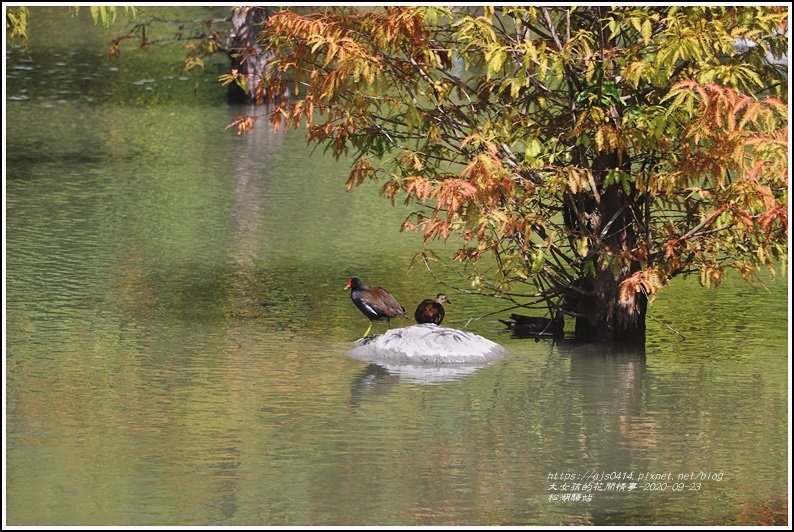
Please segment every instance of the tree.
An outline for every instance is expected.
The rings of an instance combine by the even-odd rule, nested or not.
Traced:
[[[778,60],[787,50],[787,15],[785,7],[488,7],[484,8],[398,7],[381,9],[329,8],[304,15],[285,10],[271,16],[260,39],[272,58],[262,83],[263,92],[283,95],[289,88],[297,97],[274,104],[268,118],[275,128],[306,125],[308,141],[325,144],[335,155],[352,154],[355,159],[347,183],[348,189],[370,179],[381,181],[381,194],[393,202],[398,195],[417,207],[400,228],[420,230],[425,239],[457,240],[456,260],[465,263],[473,288],[483,293],[496,293],[523,307],[543,307],[575,317],[577,338],[613,342],[644,341],[647,301],[675,275],[698,273],[704,287],[719,284],[727,267],[738,270],[746,281],[757,281],[764,265],[774,274],[787,253],[787,76]],[[256,117],[242,117],[236,121],[240,133],[251,127]],[[494,258],[491,271],[477,271],[486,256]]]
[[[187,51],[184,61],[184,69],[203,68],[208,60],[217,54],[225,54],[231,62],[231,74],[222,77],[227,88],[227,100],[230,104],[249,103],[263,103],[268,96],[255,92],[261,85],[263,73],[270,55],[259,47],[257,37],[272,8],[253,6],[231,7],[228,17],[189,21],[171,20],[158,17],[152,17],[136,20],[124,34],[118,36],[111,41],[108,56],[116,60],[120,55],[122,42],[132,40],[138,43],[141,50],[153,45],[185,42]],[[115,8],[103,8],[111,13],[115,18]],[[97,17],[92,6],[92,15],[96,21]]]
[[[231,31],[229,37],[230,58],[232,63],[232,72],[239,72],[241,76],[235,78],[240,82],[228,84],[227,100],[231,103],[249,103],[256,102],[257,96],[262,99],[264,95],[256,95],[251,91],[261,85],[269,54],[264,53],[258,45],[257,38],[263,24],[267,20],[270,8],[266,7],[237,7],[232,9],[231,22]]]
[[[141,17],[137,8],[125,6],[123,13],[131,18],[131,22],[125,33],[118,35],[109,42],[108,57],[114,60],[120,58],[123,42],[136,42],[139,48],[145,50],[154,45],[185,43],[186,52],[183,64],[185,71],[204,66],[206,61],[217,53],[227,54],[238,83],[228,85],[227,94],[228,103],[251,103],[257,99],[248,87],[256,87],[261,80],[261,73],[266,61],[266,55],[257,47],[256,38],[269,11],[268,7],[237,7],[229,9],[229,17],[186,21],[168,19],[161,16]],[[6,28],[9,39],[27,44],[30,10],[25,6],[6,10]],[[88,10],[94,22],[109,28],[115,23],[120,10],[113,6],[90,6]],[[71,6],[68,10],[72,17],[80,13],[80,6]]]

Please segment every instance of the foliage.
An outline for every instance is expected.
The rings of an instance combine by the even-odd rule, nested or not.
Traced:
[[[218,53],[228,53],[225,44],[228,38],[229,26],[229,18],[212,18],[190,21],[169,19],[158,16],[144,18],[140,17],[129,28],[127,32],[112,39],[108,51],[108,58],[117,59],[121,56],[121,44],[126,41],[136,42],[139,48],[144,50],[152,46],[177,43],[184,43],[186,53],[184,59],[184,70],[188,71],[194,68],[203,68],[210,57]]]
[[[28,25],[30,14],[29,8],[23,6],[15,8],[9,7],[6,12],[6,26],[9,39],[16,40],[27,41],[28,37]],[[89,11],[94,23],[103,25],[107,28],[116,21],[118,10],[116,6],[89,6]],[[124,13],[133,17],[137,14],[138,10],[132,6],[124,6]],[[80,6],[73,6],[69,8],[72,16],[76,16],[79,12]]]
[[[610,270],[621,286],[610,295],[631,310],[638,295],[652,295],[673,275],[698,271],[704,286],[719,284],[726,266],[737,269],[747,281],[756,278],[762,265],[775,272],[775,262],[786,257],[787,213],[787,72],[773,61],[786,51],[786,9],[765,7],[488,7],[484,8],[398,7],[381,9],[329,8],[302,16],[286,9],[271,18],[262,38],[274,57],[261,91],[282,95],[289,89],[300,98],[277,102],[269,116],[274,128],[307,126],[309,141],[323,143],[338,156],[351,152],[356,158],[346,185],[350,188],[370,179],[382,181],[381,194],[393,201],[399,195],[419,208],[404,221],[402,228],[420,230],[426,239],[457,239],[455,259],[473,266],[488,252],[496,258],[496,270],[487,275],[471,273],[473,286],[533,303],[558,305],[571,290],[590,291],[585,281]],[[242,132],[253,120],[238,120]]]
[[[139,18],[139,8],[131,6],[123,6],[125,15],[132,17],[134,21],[126,32],[112,39],[108,49],[108,57],[113,60],[118,59],[121,54],[121,44],[126,41],[137,42],[139,49],[146,49],[150,46],[180,42],[185,42],[186,52],[184,62],[185,71],[204,66],[206,60],[214,54],[220,52],[229,52],[224,47],[228,34],[228,18],[193,21],[172,20],[159,17]],[[14,9],[7,9],[7,31],[10,39],[27,42],[30,12],[26,6]],[[88,10],[94,23],[109,27],[116,22],[119,12],[118,6],[88,6]],[[69,11],[73,17],[79,14],[81,6],[70,6]]]
[[[16,8],[8,7],[6,11],[6,26],[7,36],[11,41],[18,40],[27,42],[28,38],[28,21],[30,14],[28,7],[21,6]]]
[[[12,41],[22,41],[27,45],[30,10],[26,7],[23,6],[15,8],[9,7],[6,11],[6,25],[8,38]],[[110,27],[116,20],[118,14],[118,10],[116,6],[89,6],[89,12],[95,24],[101,24],[106,27]],[[125,14],[135,18],[138,12],[137,8],[130,6],[123,6]],[[71,6],[69,10],[72,16],[77,16],[80,10],[80,6]]]
[[[95,23],[101,23],[106,27],[108,27],[115,22],[118,11],[115,6],[89,6],[89,10],[92,18]],[[124,6],[125,14],[134,17],[137,13],[137,8],[130,6]],[[79,7],[72,8],[76,11],[80,8]]]

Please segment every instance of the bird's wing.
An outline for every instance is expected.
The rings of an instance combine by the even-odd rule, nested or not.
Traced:
[[[367,302],[368,301],[361,300],[360,303],[368,312],[375,315],[379,314],[379,310],[372,305]]]
[[[392,295],[385,290],[379,287],[371,287],[369,290],[372,297],[371,299],[372,303],[378,306],[382,312],[392,317],[399,315],[405,315],[405,309]]]

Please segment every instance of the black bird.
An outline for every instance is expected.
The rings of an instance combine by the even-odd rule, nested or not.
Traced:
[[[564,330],[564,316],[562,312],[557,312],[553,319],[538,317],[527,316],[518,314],[511,314],[510,320],[498,320],[506,325],[517,337],[533,337],[537,339],[541,337],[559,337],[563,336]]]
[[[437,325],[440,325],[444,318],[445,312],[442,303],[452,303],[445,294],[441,293],[433,299],[425,299],[419,304],[414,314],[416,322],[420,324],[425,323],[433,323]]]
[[[374,286],[370,287],[366,285],[358,278],[353,277],[348,280],[345,290],[351,289],[351,299],[357,307],[370,321],[369,327],[362,337],[366,337],[372,329],[374,321],[387,321],[398,316],[406,317],[405,310],[392,295],[382,288]]]

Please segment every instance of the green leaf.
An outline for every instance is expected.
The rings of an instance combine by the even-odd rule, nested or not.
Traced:
[[[650,42],[652,38],[653,28],[650,20],[646,19],[642,24],[641,29],[642,38],[646,44]]]
[[[507,57],[506,50],[500,47],[492,50],[490,57],[487,61],[487,79],[491,79],[497,75],[501,70]],[[485,57],[489,57],[487,53]]]
[[[528,141],[525,151],[525,156],[527,159],[536,157],[540,154],[542,150],[542,146],[540,142],[537,138],[533,138]]]

